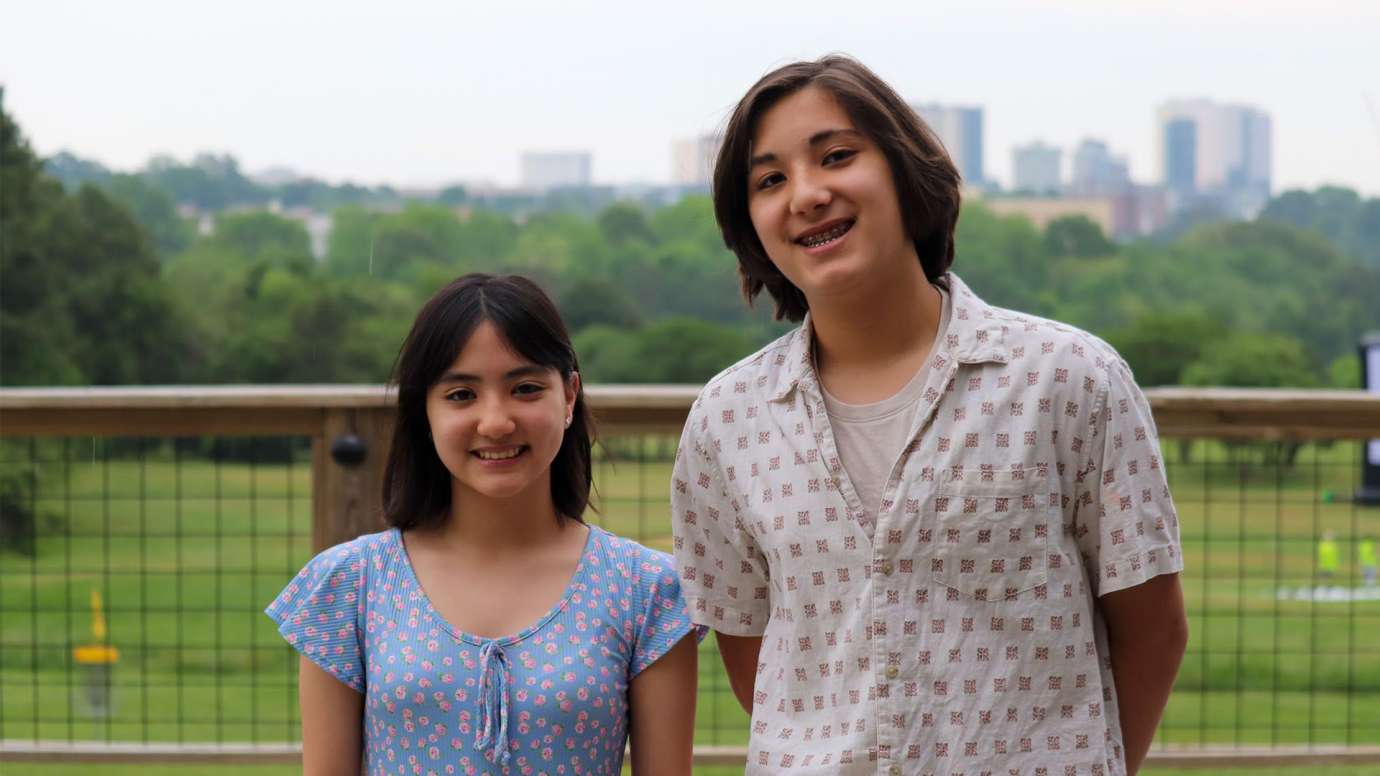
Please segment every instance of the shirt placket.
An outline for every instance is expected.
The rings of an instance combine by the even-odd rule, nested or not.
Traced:
[[[913,596],[900,587],[898,552],[914,545],[907,541],[892,545],[885,539],[892,528],[917,528],[904,523],[904,498],[900,497],[900,486],[905,480],[904,473],[924,431],[934,420],[946,386],[956,373],[958,361],[951,356],[945,356],[945,363],[935,365],[927,382],[921,406],[904,446],[886,481],[876,519],[871,568],[876,574],[869,580],[873,609],[873,630],[871,663],[875,677],[877,700],[874,727],[878,743],[878,773],[899,776],[906,770],[901,763],[905,755],[902,731],[914,727],[915,699],[908,703],[903,692],[896,690],[909,674],[918,677],[920,667],[913,655],[915,649],[905,649],[903,628],[898,627],[902,607],[912,605]],[[905,725],[895,726],[892,719],[905,718]],[[907,577],[911,584],[918,584],[916,576]]]

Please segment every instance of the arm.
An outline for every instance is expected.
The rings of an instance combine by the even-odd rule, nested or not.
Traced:
[[[1137,773],[1150,747],[1186,647],[1188,630],[1179,575],[1175,573],[1157,576],[1139,585],[1106,594],[1097,601],[1107,626],[1110,655],[1119,708],[1127,773],[1132,776]]]
[[[697,638],[689,633],[665,654],[632,678],[630,689],[630,729],[631,769],[633,776],[691,776],[693,741],[697,678]]]
[[[363,696],[305,657],[300,657],[299,688],[302,728],[303,776],[334,776],[340,774],[357,774],[361,773]]]
[[[716,638],[719,649],[734,695],[744,710],[751,717],[753,705],[755,682],[758,666],[762,637],[750,637],[734,636],[716,631]]]

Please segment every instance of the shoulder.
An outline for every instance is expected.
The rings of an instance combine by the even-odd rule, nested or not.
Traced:
[[[648,547],[632,539],[619,536],[599,527],[591,526],[590,530],[596,532],[596,538],[603,549],[603,554],[611,564],[634,575],[640,570],[650,570],[655,573],[665,569],[674,569],[674,561],[669,554]]]
[[[1065,323],[1020,312],[991,307],[993,320],[1001,323],[1009,368],[1034,372],[1050,369],[1056,376],[1052,384],[1071,383],[1077,387],[1089,381],[1101,388],[1115,373],[1123,373],[1129,377],[1129,369],[1122,358],[1110,344],[1090,332]]]
[[[299,576],[304,577],[324,574],[341,575],[357,578],[365,576],[368,567],[379,563],[395,544],[394,531],[390,530],[363,535],[321,551],[303,569]]]
[[[786,365],[787,355],[796,339],[803,336],[800,327],[796,327],[752,354],[721,371],[707,382],[692,406],[692,417],[697,413],[710,414],[766,399]]]

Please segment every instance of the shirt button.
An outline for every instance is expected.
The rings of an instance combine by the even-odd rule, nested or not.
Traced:
[[[895,666],[888,666],[885,671],[885,674],[888,679],[895,679],[899,673],[899,669]]]
[[[889,769],[890,776],[900,776],[902,772],[901,766],[897,765],[892,765]]]
[[[893,570],[893,564],[889,561],[884,561],[881,565],[881,571],[883,575],[891,575]]]

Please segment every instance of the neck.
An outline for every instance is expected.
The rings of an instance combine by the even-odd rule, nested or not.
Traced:
[[[808,299],[816,348],[817,370],[827,365],[830,371],[873,368],[929,350],[941,322],[943,297],[927,279],[917,260],[902,278],[887,277],[847,295],[828,299]]]

